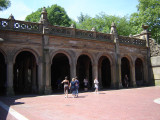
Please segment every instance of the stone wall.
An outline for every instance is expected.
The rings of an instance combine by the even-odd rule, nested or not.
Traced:
[[[150,39],[150,43],[151,55],[151,65],[152,69],[153,77],[155,81],[155,85],[156,85],[160,86],[160,46],[154,41],[156,40]]]

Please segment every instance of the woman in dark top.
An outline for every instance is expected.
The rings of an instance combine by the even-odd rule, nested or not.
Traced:
[[[61,82],[62,83],[64,84],[64,88],[65,98],[67,97],[68,99],[68,95],[69,83],[69,79],[68,81],[66,76],[65,78],[66,79]]]

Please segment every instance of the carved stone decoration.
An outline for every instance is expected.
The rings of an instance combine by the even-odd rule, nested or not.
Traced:
[[[160,45],[158,45],[154,39],[150,39],[149,42],[150,40],[150,48],[152,58],[154,56],[160,56]]]

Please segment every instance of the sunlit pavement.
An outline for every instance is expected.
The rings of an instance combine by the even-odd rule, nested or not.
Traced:
[[[153,101],[160,98],[160,87],[147,87],[143,88],[134,88],[130,89],[112,90],[100,91],[98,95],[93,92],[80,93],[78,98],[72,98],[71,94],[69,94],[69,98],[65,98],[64,95],[59,95],[39,96],[18,96],[10,98],[4,97],[0,97],[1,104],[0,107],[0,120],[20,120],[24,119],[33,120],[160,120],[160,104]],[[3,105],[7,105],[11,109],[10,112],[6,112]],[[12,109],[14,111],[12,114]]]

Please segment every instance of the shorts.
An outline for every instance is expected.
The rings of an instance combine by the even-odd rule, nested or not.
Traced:
[[[69,89],[68,85],[65,85],[64,87],[64,91],[68,90]]]

